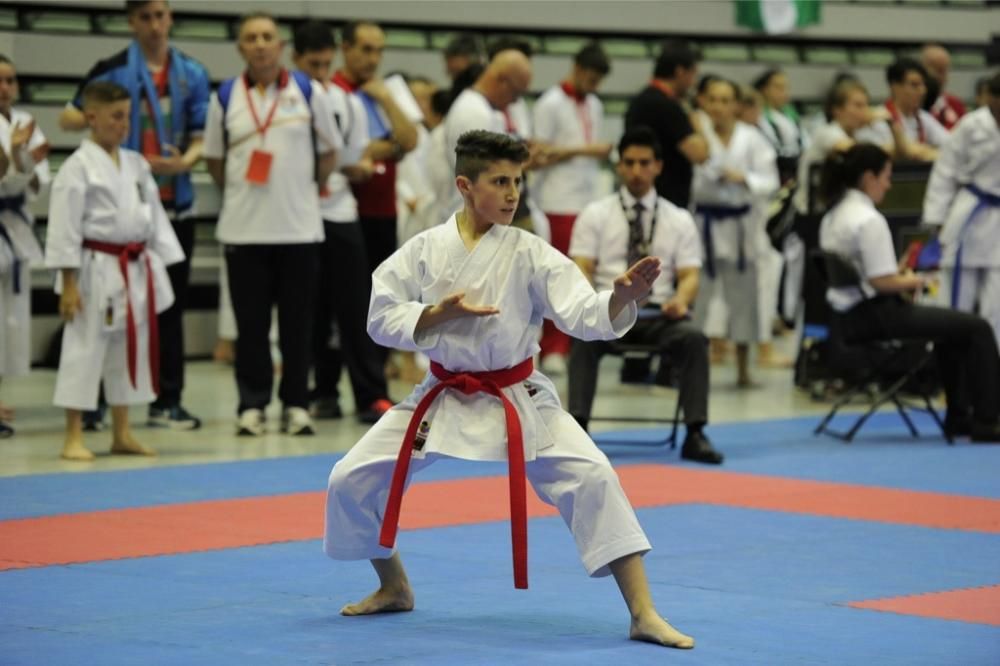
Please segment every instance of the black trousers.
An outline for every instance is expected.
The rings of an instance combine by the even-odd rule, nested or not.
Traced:
[[[1000,402],[1000,355],[991,325],[979,316],[945,308],[910,304],[896,296],[879,296],[862,302],[840,317],[846,341],[850,343],[891,339],[929,339],[934,341],[936,357],[948,403],[948,419],[966,420],[971,415],[978,423],[991,424],[997,421]]]
[[[319,268],[319,292],[316,302],[314,349],[314,398],[339,398],[338,384],[342,368],[346,364],[357,407],[361,411],[376,400],[388,397],[382,352],[367,334],[367,316],[371,291],[371,274],[360,224],[356,221],[347,223],[324,221],[325,240],[321,248],[321,258]],[[331,334],[331,325],[335,322],[339,334],[340,346],[334,349],[328,344]]]
[[[664,317],[639,319],[634,326],[620,341],[626,344],[656,344],[660,351],[661,368],[668,364],[679,373],[681,406],[686,424],[705,424],[708,418],[709,361],[708,340],[701,330],[688,320],[671,320]],[[596,390],[600,357],[612,351],[612,344],[606,341],[583,341],[574,339],[569,359],[568,374],[570,415],[582,419],[589,419]]]
[[[304,244],[279,244],[227,245],[225,251],[231,298],[237,326],[235,370],[239,397],[238,412],[252,408],[265,409],[271,399],[274,373],[270,350],[269,335],[273,305],[278,305],[279,345],[282,356],[282,374],[278,394],[285,407],[308,407],[308,377],[311,360],[315,305],[319,268],[320,243]]]
[[[188,291],[190,280],[192,255],[195,237],[195,228],[193,220],[173,221],[172,226],[185,255],[183,261],[166,267],[175,298],[171,307],[158,315],[160,343],[160,392],[153,404],[154,407],[167,408],[180,404],[184,383],[185,358],[183,316],[187,303]]]
[[[397,218],[367,217],[363,215],[360,219],[360,224],[363,235],[370,272],[374,270],[397,249]],[[388,358],[390,350],[384,347],[376,346],[380,355],[379,359],[383,366]]]

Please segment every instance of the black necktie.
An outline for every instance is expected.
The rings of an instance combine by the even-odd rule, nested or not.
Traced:
[[[632,208],[632,212],[629,218],[629,242],[627,262],[629,268],[647,255],[644,240],[644,236],[642,218],[645,208],[642,203],[637,201]]]

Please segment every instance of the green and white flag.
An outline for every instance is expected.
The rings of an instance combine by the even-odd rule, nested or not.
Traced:
[[[736,24],[771,34],[780,34],[787,33],[811,24],[820,23],[822,0],[735,0],[736,12]]]

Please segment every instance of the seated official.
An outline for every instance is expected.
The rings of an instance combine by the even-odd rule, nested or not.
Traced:
[[[637,126],[627,131],[619,143],[618,173],[624,185],[615,193],[589,204],[578,216],[572,233],[569,254],[598,290],[611,288],[614,278],[628,266],[644,256],[656,256],[662,261],[662,273],[655,283],[648,303],[636,324],[620,341],[625,344],[657,344],[661,351],[661,369],[667,361],[679,371],[681,404],[687,432],[680,455],[686,459],[713,464],[721,463],[724,456],[715,450],[703,432],[707,419],[707,400],[709,384],[708,340],[690,320],[689,309],[697,293],[702,251],[694,221],[689,213],[659,196],[653,186],[663,167],[661,146],[651,130],[643,126]],[[602,355],[613,350],[610,342],[573,340],[569,363],[569,412],[587,429],[596,388],[598,364]],[[676,274],[677,289],[672,288]]]
[[[890,186],[892,166],[889,154],[876,145],[860,143],[841,154],[833,153],[825,162],[822,189],[823,199],[833,204],[820,226],[820,248],[839,254],[856,267],[863,280],[859,287],[829,289],[826,295],[831,307],[838,313],[846,342],[860,342],[893,339],[932,339],[947,399],[945,428],[953,436],[970,436],[974,442],[1000,442],[1000,386],[1000,353],[990,325],[979,316],[938,307],[915,305],[903,297],[924,288],[926,278],[910,273],[900,274],[887,221],[875,206],[881,202]]]

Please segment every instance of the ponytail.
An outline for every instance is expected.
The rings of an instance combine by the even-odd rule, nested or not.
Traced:
[[[828,155],[823,165],[819,191],[820,200],[826,207],[831,208],[838,203],[848,189],[858,186],[863,175],[868,171],[879,175],[891,158],[889,154],[879,146],[869,143],[857,143],[845,152],[835,151]]]

